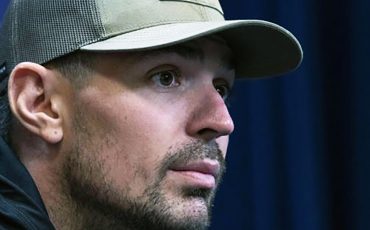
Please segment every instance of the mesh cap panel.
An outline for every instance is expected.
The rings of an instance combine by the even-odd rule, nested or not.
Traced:
[[[95,41],[105,33],[99,17],[97,13],[95,1],[91,0],[65,0],[61,1],[47,0],[14,0],[11,4],[6,14],[8,14],[4,22],[4,27],[1,33],[2,37],[0,45],[0,49],[4,51],[0,55],[0,63],[7,61],[8,68],[12,69],[16,63],[24,61],[30,61],[38,63],[42,63],[71,52],[78,49],[88,41]],[[85,14],[86,11],[92,13]],[[33,9],[32,11],[27,9]]]

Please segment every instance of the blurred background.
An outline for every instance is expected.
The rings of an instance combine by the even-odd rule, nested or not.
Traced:
[[[229,0],[221,1],[227,19],[254,18],[271,21],[286,27],[300,40],[304,51],[304,59],[300,68],[294,72],[278,78],[238,82],[234,93],[230,108],[236,124],[236,129],[231,138],[231,143],[228,155],[228,170],[216,200],[212,229],[255,230],[370,230],[370,52],[370,1],[361,0]]]
[[[304,61],[298,70],[280,77],[260,80],[245,80],[237,82],[231,100],[230,110],[237,128],[232,136],[227,160],[228,166],[226,175],[216,198],[211,230],[370,230],[370,55],[370,0],[364,0],[221,0],[222,5],[227,19],[261,19],[271,21],[281,25],[291,31],[301,42],[304,52]],[[9,0],[0,0],[0,16],[4,11]]]

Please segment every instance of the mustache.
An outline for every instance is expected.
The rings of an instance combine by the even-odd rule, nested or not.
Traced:
[[[208,143],[201,141],[195,141],[188,144],[186,144],[181,147],[174,150],[170,150],[166,157],[159,166],[158,170],[160,174],[160,178],[164,178],[167,172],[172,166],[179,165],[185,165],[193,161],[197,161],[205,159],[217,160],[220,165],[220,172],[218,176],[217,181],[219,181],[221,177],[226,170],[226,165],[225,160],[220,149],[218,145],[215,141]]]

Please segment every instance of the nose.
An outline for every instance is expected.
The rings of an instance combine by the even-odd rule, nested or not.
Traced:
[[[195,95],[197,96],[192,101],[198,103],[193,103],[193,110],[189,118],[186,128],[188,135],[206,141],[210,141],[219,137],[229,135],[233,132],[234,128],[234,124],[227,107],[223,99],[220,95],[215,89],[212,85],[206,89],[204,88],[200,90]]]

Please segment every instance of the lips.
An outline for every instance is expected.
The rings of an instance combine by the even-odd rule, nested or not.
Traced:
[[[170,168],[170,170],[180,175],[181,176],[186,178],[186,181],[194,186],[199,187],[210,188],[214,188],[216,184],[216,180],[219,176],[220,172],[220,164],[215,160],[208,159],[204,159],[199,161],[189,162],[185,164],[176,165]]]

